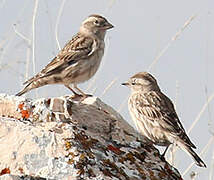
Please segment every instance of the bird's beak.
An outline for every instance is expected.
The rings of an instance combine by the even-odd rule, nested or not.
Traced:
[[[120,85],[128,86],[130,84],[127,82],[123,83]]]
[[[111,23],[107,22],[106,21],[104,28],[104,29],[108,30],[106,29],[112,29],[114,27]]]

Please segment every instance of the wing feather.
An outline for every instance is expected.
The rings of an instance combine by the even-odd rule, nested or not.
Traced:
[[[136,97],[135,99],[137,104],[136,105],[139,112],[140,112],[144,119],[150,120],[162,127],[165,130],[170,132],[179,137],[189,146],[196,148],[194,144],[191,142],[186,133],[180,121],[174,108],[173,104],[170,99],[161,92],[159,91],[151,91],[151,92],[144,94],[137,94],[141,97]]]
[[[64,69],[69,66],[77,62],[78,62],[79,59],[87,59],[87,57],[91,55],[96,49],[94,49],[94,39],[93,39],[89,37],[84,37],[79,34],[78,34],[72,38],[64,47],[54,59],[39,73],[35,76],[30,79],[23,84],[25,84],[30,83],[35,80],[37,79],[51,75],[55,73],[59,73]]]

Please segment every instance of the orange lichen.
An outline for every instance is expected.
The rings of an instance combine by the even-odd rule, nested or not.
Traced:
[[[67,163],[69,164],[73,164],[74,162],[74,157],[78,156],[79,155],[75,155],[73,152],[69,152],[69,154],[65,157],[69,157],[69,159]]]
[[[129,154],[128,152],[124,158],[124,160],[128,160],[132,163],[135,163],[135,159],[136,161],[135,157],[134,157],[132,152],[129,152]]]
[[[126,164],[131,165],[130,171],[134,171],[134,173],[138,174],[141,179],[144,180],[149,176],[151,180],[157,180],[163,178],[171,177],[171,174],[174,174],[174,172],[166,162],[166,164],[163,169],[161,169],[156,173],[152,168],[153,164],[146,161],[146,157],[148,157],[148,151],[144,150],[139,150],[139,148],[147,148],[151,151],[153,147],[142,144],[137,148],[133,148],[126,151],[124,146],[115,145],[111,144],[101,146],[98,140],[90,137],[85,132],[81,130],[79,132],[76,128],[77,133],[74,133],[74,137],[65,139],[65,147],[67,152],[74,146],[78,145],[78,152],[75,156],[73,152],[71,152],[65,157],[69,157],[68,164],[73,164],[78,171],[78,176],[82,178],[83,177],[97,177],[93,170],[93,166],[98,166],[103,175],[111,178],[115,177],[119,179],[123,179],[127,180],[131,178],[125,173],[127,173],[125,168]],[[104,159],[99,157],[99,161],[97,161],[96,156],[93,150],[104,152],[107,157],[110,153],[114,156],[113,160],[105,158]],[[159,153],[155,150],[155,155],[159,158]],[[145,163],[147,168],[143,168]],[[117,161],[121,164],[118,166]],[[79,158],[73,158],[77,156]]]
[[[159,172],[158,176],[162,179],[166,178],[166,172],[165,174],[162,170],[161,172]]]
[[[23,173],[24,175],[24,171],[23,168],[19,167],[18,169],[22,175]]]
[[[95,159],[94,155],[92,155],[94,154],[90,152],[86,152],[88,157],[91,159]]]
[[[112,173],[107,169],[103,169],[102,171],[105,176],[112,177]]]
[[[146,153],[144,152],[138,153],[140,152],[135,151],[134,154],[134,156],[142,162],[145,160],[146,156],[145,157]]]
[[[81,154],[80,155],[79,160],[82,161],[86,158],[85,154],[83,153]]]
[[[77,133],[79,134],[75,134],[75,136],[74,140],[79,141],[85,150],[88,150],[94,146],[98,141],[98,140],[91,138],[90,138],[83,133]]]
[[[103,174],[107,176],[111,177],[113,176],[118,178],[122,176],[126,178],[124,179],[129,179],[128,175],[126,174],[122,168],[123,167],[119,167],[115,164],[116,163],[111,161],[108,159],[104,159],[106,160],[102,160],[103,166],[106,167],[106,168],[102,170]]]
[[[145,178],[146,180],[146,175],[143,169],[138,165],[136,165],[137,170],[141,175],[141,176],[145,177],[144,180]]]
[[[18,104],[19,113],[20,112],[23,119],[28,119],[30,117],[30,113],[28,109],[24,109],[24,103],[22,103]]]
[[[109,148],[107,149],[113,152],[118,155],[122,154],[124,152],[122,151],[118,148],[114,146],[110,145],[109,144],[107,148]]]
[[[65,145],[66,150],[69,150],[71,147],[71,143],[67,141],[66,140]]]
[[[89,168],[87,172],[89,175],[89,177],[96,177],[96,176],[91,168]]]
[[[21,110],[22,118],[27,119],[30,117],[30,114],[28,110]]]
[[[85,173],[85,170],[83,169],[81,169],[77,172],[78,176],[80,176]]]
[[[4,175],[5,174],[10,174],[10,169],[9,168],[5,168],[1,170],[3,171],[0,172],[0,176]]]
[[[156,176],[155,176],[153,171],[149,170],[148,173],[149,171],[149,176],[151,180],[158,180]]]
[[[25,103],[22,103],[18,105],[18,108],[21,110],[23,110],[24,104]]]

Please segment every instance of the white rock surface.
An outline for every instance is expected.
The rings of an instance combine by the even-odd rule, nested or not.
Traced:
[[[116,180],[160,179],[173,180],[182,179],[178,172],[165,161],[161,159],[158,151],[145,139],[140,135],[115,111],[96,97],[90,97],[81,102],[73,100],[71,96],[67,96],[54,98],[40,99],[33,101],[18,97],[2,94],[0,97],[0,144],[1,151],[0,156],[0,179],[19,179],[24,176],[27,179],[71,179]]]

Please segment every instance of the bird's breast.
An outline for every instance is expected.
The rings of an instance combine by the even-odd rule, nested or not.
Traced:
[[[104,48],[100,48],[103,47],[104,47],[104,45],[100,45],[95,51],[86,58],[80,59],[79,59],[75,65],[68,67],[65,74],[64,75],[64,81],[71,83],[81,83],[86,81],[93,77],[94,75],[97,71],[100,65],[104,52]]]

